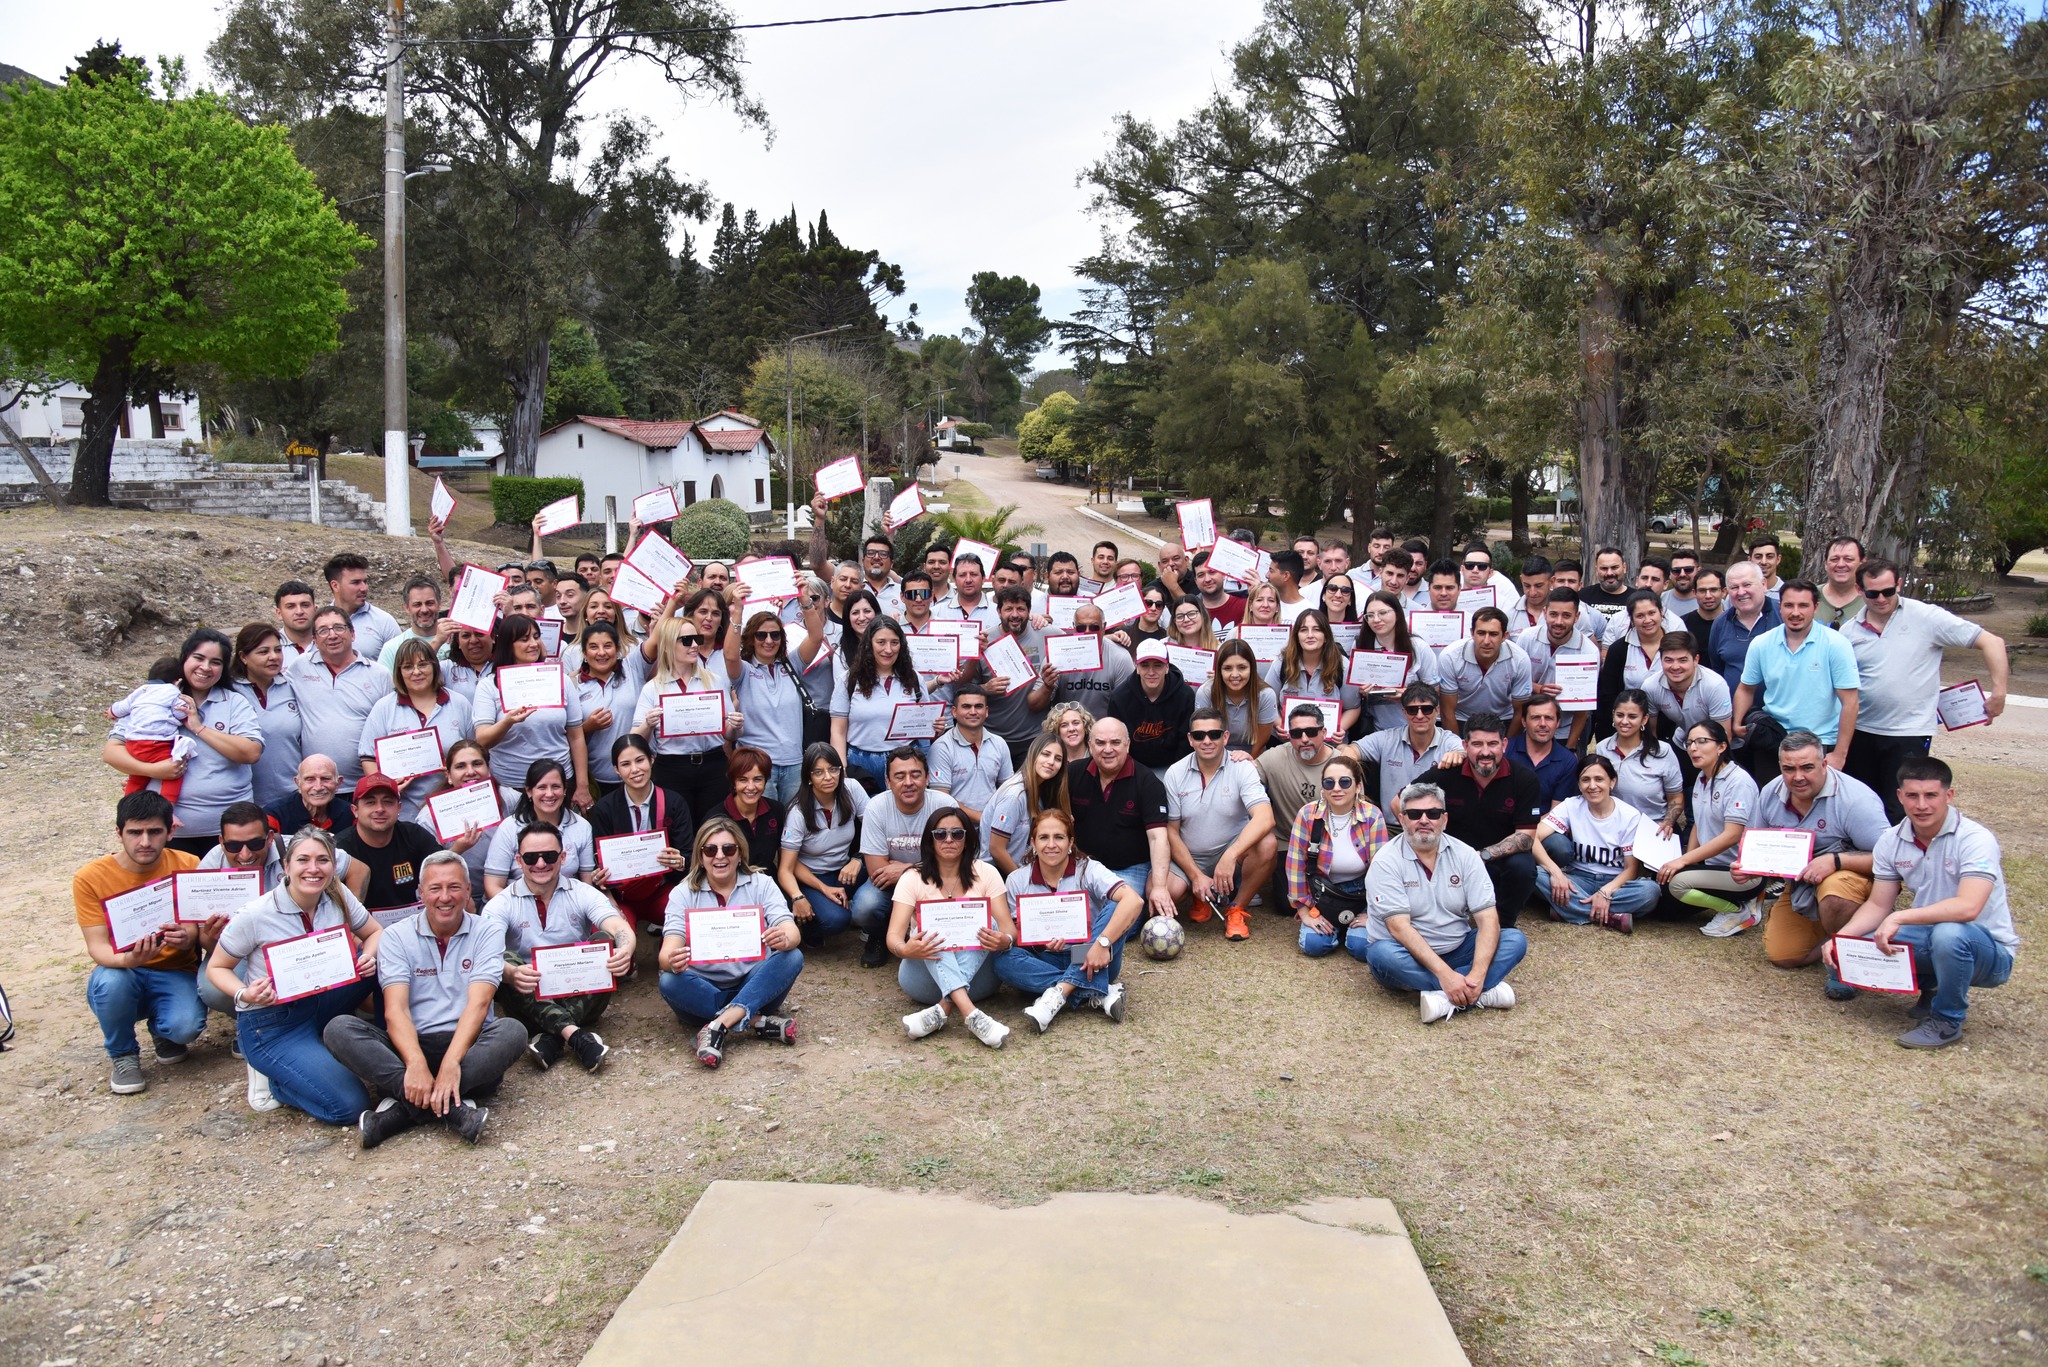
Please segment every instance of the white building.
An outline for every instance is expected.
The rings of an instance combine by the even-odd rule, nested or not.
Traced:
[[[965,449],[971,447],[972,440],[960,431],[962,420],[945,416],[936,425],[934,432],[934,445],[940,449]]]
[[[770,479],[775,447],[759,421],[729,409],[695,421],[648,421],[583,415],[547,430],[537,439],[536,476],[580,478],[585,488],[584,519],[600,523],[609,515],[622,522],[628,518],[634,498],[665,484],[673,488],[682,507],[707,498],[726,498],[764,521],[771,514]]]
[[[83,435],[84,405],[90,393],[83,384],[65,383],[46,394],[28,394],[2,415],[24,440],[60,442],[75,440]],[[124,411],[117,438],[202,439],[198,401],[173,395],[159,396],[163,431],[155,431],[149,404],[133,405]]]

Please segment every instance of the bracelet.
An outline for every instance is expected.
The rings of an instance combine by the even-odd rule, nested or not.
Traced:
[[[233,1001],[237,1009],[246,1005],[244,993],[247,991],[246,986],[237,990],[233,997]]]

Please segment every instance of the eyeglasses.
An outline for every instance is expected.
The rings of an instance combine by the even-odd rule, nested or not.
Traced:
[[[1218,729],[1205,729],[1203,730],[1191,730],[1188,734],[1191,740],[1198,742],[1220,740],[1226,735],[1225,731]]]
[[[1319,726],[1311,727],[1290,728],[1287,733],[1291,739],[1305,739],[1317,737],[1323,735],[1323,728]]]
[[[1348,790],[1353,787],[1355,781],[1352,775],[1345,774],[1325,775],[1321,780],[1321,786],[1326,791],[1341,791]]]
[[[764,642],[778,642],[784,640],[784,633],[780,631],[759,630],[754,633],[754,640]]]
[[[864,552],[865,558],[878,559],[884,559],[889,558],[893,555],[892,551],[885,549],[870,549]]]
[[[350,634],[353,628],[346,626],[340,626],[330,625],[315,628],[314,635],[319,636],[340,636]]]
[[[1463,561],[1463,569],[1468,570],[1491,570],[1491,561],[1484,560]]]
[[[966,832],[964,828],[935,828],[931,833],[934,841],[963,841],[966,837]]]
[[[224,852],[231,855],[254,851],[262,848],[269,844],[268,837],[249,840],[234,840],[222,839],[220,843]]]
[[[1402,816],[1411,821],[1435,821],[1443,819],[1446,815],[1445,809],[1439,808],[1402,808]]]
[[[1410,705],[1404,705],[1403,710],[1408,716],[1425,716],[1434,713],[1437,709],[1436,704],[1419,703]]]
[[[522,863],[530,868],[558,863],[562,857],[562,851],[536,850],[538,851],[522,852],[519,857]]]
[[[1863,596],[1870,601],[1876,601],[1897,596],[1899,590],[1897,585],[1889,588],[1877,589],[1867,588],[1863,590]]]
[[[717,844],[706,844],[702,849],[703,855],[707,858],[726,858],[735,856],[738,851],[737,845],[730,843],[721,843]]]
[[[903,589],[903,596],[906,600],[917,601],[925,600],[931,598],[931,591],[927,589]]]

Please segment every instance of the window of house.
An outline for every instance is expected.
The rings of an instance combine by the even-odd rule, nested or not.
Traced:
[[[178,403],[162,404],[163,426],[166,432],[180,431],[184,429],[182,404]]]
[[[765,481],[757,478],[755,482],[755,491],[754,502],[758,505],[766,504]]]
[[[716,499],[724,497],[722,475],[714,475],[710,488],[710,497]]]
[[[582,449],[584,445],[584,434],[578,432],[576,439],[578,449]]]
[[[696,489],[696,482],[692,480],[683,482],[683,506],[693,505],[697,498]]]

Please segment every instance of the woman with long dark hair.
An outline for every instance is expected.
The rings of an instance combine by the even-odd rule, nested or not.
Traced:
[[[504,708],[499,687],[478,685],[471,708],[476,738],[489,750],[493,775],[503,785],[520,785],[536,760],[556,760],[574,779],[570,795],[573,806],[586,810],[592,801],[585,735],[582,726],[585,716],[582,699],[567,671],[557,661],[551,665],[560,673],[561,706]],[[546,664],[541,631],[535,619],[517,613],[501,617],[492,630],[494,670]]]
[[[1306,609],[1296,617],[1291,627],[1289,639],[1279,659],[1267,668],[1266,681],[1283,698],[1336,700],[1341,708],[1337,734],[1348,735],[1359,718],[1362,702],[1358,689],[1344,681],[1346,658],[1332,636],[1328,619],[1320,609]]]
[[[1240,640],[1225,641],[1216,651],[1215,666],[1207,689],[1208,705],[1225,716],[1229,748],[1256,756],[1265,750],[1278,719],[1277,695],[1260,671],[1253,647]]]
[[[852,893],[865,879],[865,864],[857,849],[861,810],[868,796],[846,773],[844,761],[830,743],[816,743],[806,749],[803,762],[804,785],[786,811],[780,846],[777,880],[799,922],[805,945],[819,945],[850,926]]]
[[[1683,778],[1678,758],[1671,746],[1660,741],[1655,732],[1649,698],[1640,688],[1625,688],[1615,697],[1610,711],[1611,733],[1596,743],[1592,753],[1605,756],[1613,762],[1617,776],[1614,796],[1659,824],[1660,834],[1669,836],[1682,820],[1684,808]]]
[[[295,690],[283,673],[285,665],[282,632],[271,623],[253,623],[242,628],[235,638],[230,686],[252,706],[262,733],[263,751],[250,770],[255,802],[267,808],[292,796],[302,754],[300,717]]]
[[[886,616],[871,623],[851,671],[836,685],[832,702],[832,744],[864,786],[878,793],[886,787],[886,756],[894,743],[886,739],[897,704],[925,701],[925,691],[909,659],[903,628]]]
[[[494,830],[485,865],[484,889],[486,898],[497,896],[517,873],[519,833],[538,819],[559,827],[563,839],[562,876],[593,881],[597,868],[592,824],[568,805],[567,775],[559,760],[543,759],[532,762],[514,809]]]
[[[229,686],[228,669],[234,646],[222,631],[203,627],[190,633],[179,648],[171,674],[178,694],[172,713],[180,732],[195,742],[188,757],[146,762],[133,756],[124,742],[140,719],[117,718],[102,751],[102,760],[119,773],[146,782],[181,779],[174,805],[176,833],[169,847],[203,856],[218,840],[221,812],[235,802],[253,800],[253,767],[263,752],[263,726],[249,701]]]
[[[895,886],[887,940],[889,949],[899,957],[899,987],[924,1008],[902,1018],[909,1038],[920,1039],[945,1027],[949,1005],[958,1012],[972,1034],[987,1047],[1001,1049],[1010,1031],[975,1005],[974,997],[990,997],[999,986],[991,956],[1015,945],[1016,936],[1001,875],[992,864],[980,860],[977,827],[958,806],[937,809],[926,822],[917,869],[904,873]],[[919,927],[919,903],[963,899],[986,901],[989,924],[979,931],[977,948],[949,950],[940,936]]]
[[[1405,609],[1398,594],[1383,589],[1367,596],[1359,648],[1406,656],[1409,664],[1404,686],[1365,691],[1362,698],[1374,730],[1402,730],[1406,724],[1401,701],[1402,687],[1419,681],[1433,686],[1441,682],[1436,652],[1425,644],[1417,645],[1409,632]]]
[[[622,782],[599,801],[590,814],[593,842],[612,836],[658,830],[666,832],[667,846],[659,857],[665,872],[617,882],[611,881],[600,866],[589,880],[607,891],[615,899],[635,927],[659,929],[666,898],[686,866],[686,852],[694,839],[695,823],[687,801],[678,793],[658,786],[654,776],[655,755],[645,738],[629,733],[616,739],[609,757]]]

